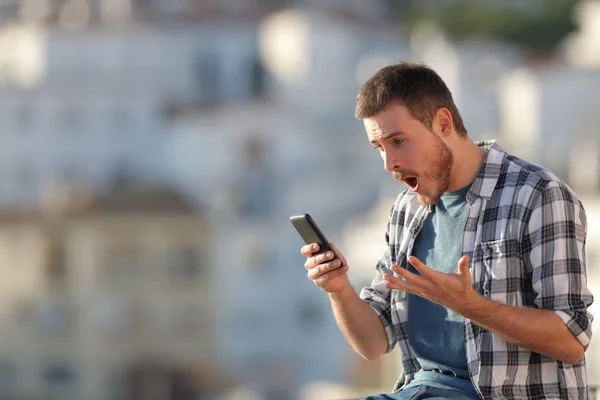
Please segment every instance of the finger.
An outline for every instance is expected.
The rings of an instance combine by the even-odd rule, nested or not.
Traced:
[[[333,242],[330,242],[330,245],[333,250],[342,261],[344,265],[347,265],[347,262],[345,258],[337,248]]]
[[[394,290],[399,290],[419,296],[427,299],[427,289],[421,285],[417,284],[414,284],[414,282],[406,281],[395,277],[391,275],[385,274],[383,278],[387,281],[386,288]],[[420,279],[424,279],[416,275],[414,275]]]
[[[412,285],[408,283],[404,282],[405,283],[397,284],[387,283],[386,288],[394,290],[398,290],[418,296],[422,298],[428,299],[430,300],[425,293],[420,290]]]
[[[427,278],[431,280],[431,279],[435,277],[435,271],[430,268],[422,262],[416,257],[412,256],[409,256],[407,260],[419,271],[422,276]]]
[[[459,259],[458,264],[458,274],[468,277],[470,277],[469,264],[469,260],[470,260],[469,256],[464,256]]]
[[[306,245],[301,248],[301,254],[305,256],[306,257],[310,257],[319,249],[319,245],[316,243],[312,243]]]
[[[395,290],[400,290],[412,293],[414,293],[416,289],[415,290],[414,286],[407,282],[389,275],[384,275],[384,279],[388,282],[386,284],[386,288],[387,288]]]
[[[320,264],[313,268],[308,270],[308,274],[309,279],[314,280],[325,274],[326,274],[340,267],[341,265],[341,260],[336,259],[329,262]]]
[[[383,279],[389,283],[395,285],[400,285],[404,283],[405,281],[392,275],[386,274],[384,274]]]
[[[312,257],[308,258],[304,265],[307,270],[314,268],[320,265],[333,259],[334,255],[333,252],[329,251],[321,254],[316,255]]]
[[[426,278],[412,272],[395,264],[391,265],[391,270],[399,275],[406,281],[417,284],[422,286],[426,285]],[[393,278],[395,276],[390,276]]]
[[[385,286],[386,288],[394,290],[400,290],[408,292],[408,290],[406,290],[406,288],[401,285],[397,285],[393,283],[387,282]]]
[[[323,286],[330,280],[345,274],[347,273],[349,266],[345,265],[332,271],[328,272],[313,280],[317,286],[321,287]]]
[[[349,267],[348,265],[344,265],[332,271],[327,274],[328,278],[331,279],[340,276],[344,274],[348,271]]]

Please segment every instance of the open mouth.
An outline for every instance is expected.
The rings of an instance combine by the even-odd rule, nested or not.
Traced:
[[[415,191],[418,189],[418,182],[417,178],[414,177],[404,178],[403,180],[410,190]]]

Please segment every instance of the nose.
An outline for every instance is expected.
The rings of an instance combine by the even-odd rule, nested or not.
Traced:
[[[400,163],[399,163],[397,155],[392,151],[385,151],[380,153],[383,159],[384,163],[384,167],[386,171],[391,172],[398,170],[399,168]]]

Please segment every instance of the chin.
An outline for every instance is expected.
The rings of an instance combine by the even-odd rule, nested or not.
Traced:
[[[425,197],[419,194],[417,194],[417,198],[419,202],[422,206],[426,206],[430,204],[432,204],[429,197]]]
[[[420,194],[417,194],[417,198],[419,202],[422,206],[435,205],[439,200],[441,196],[438,196],[434,198],[429,196],[424,196]]]

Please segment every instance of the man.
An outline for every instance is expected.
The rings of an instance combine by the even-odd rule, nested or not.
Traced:
[[[392,208],[386,235],[387,249],[376,265],[376,274],[371,285],[357,294],[348,280],[346,259],[333,247],[342,260],[332,261],[332,254],[312,255],[319,249],[316,244],[304,246],[301,251],[307,258],[305,265],[309,278],[329,295],[337,323],[352,347],[367,360],[374,360],[399,345],[402,359],[403,372],[392,394],[368,397],[372,399],[472,398],[499,399],[584,399],[589,398],[584,352],[590,342],[592,315],[587,312],[593,298],[586,285],[585,255],[586,217],[582,205],[568,186],[547,170],[505,153],[495,142],[475,143],[470,139],[447,86],[433,70],[420,63],[399,63],[381,69],[362,88],[357,98],[356,117],[363,121],[370,142],[383,159],[385,168],[406,185]]]

